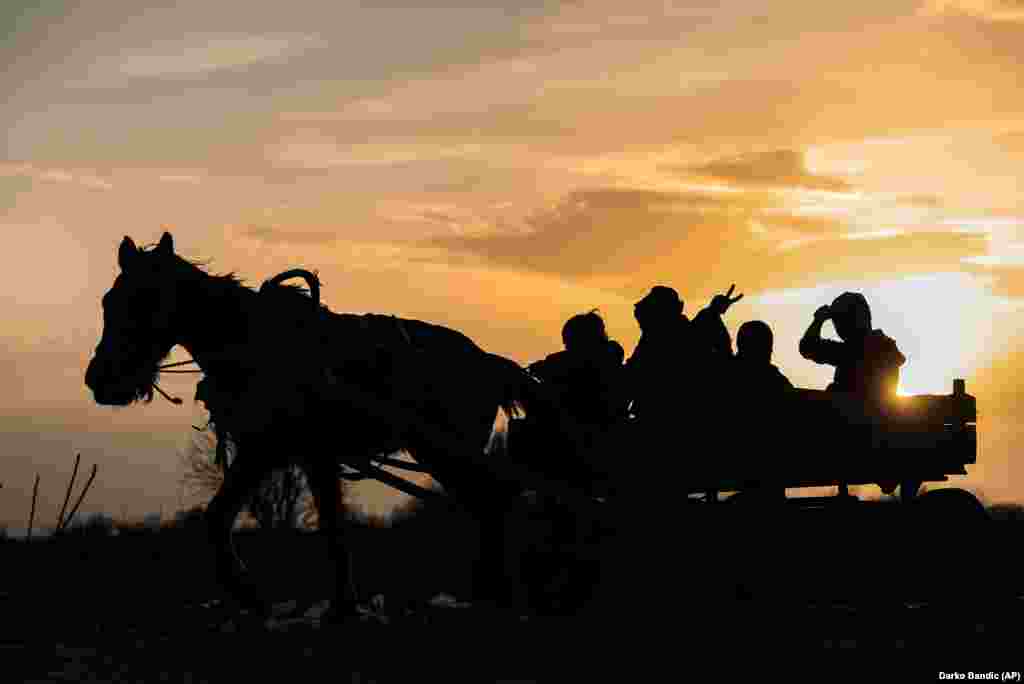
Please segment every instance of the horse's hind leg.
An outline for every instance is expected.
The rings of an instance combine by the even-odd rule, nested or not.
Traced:
[[[351,551],[345,541],[345,522],[339,518],[340,501],[338,469],[335,463],[328,460],[304,465],[318,514],[318,526],[326,538],[329,558],[335,571],[331,599],[331,607],[327,619],[339,619],[356,614],[358,598],[353,576]]]
[[[263,608],[266,604],[246,579],[246,571],[244,565],[235,552],[232,537],[234,522],[252,493],[260,484],[267,471],[257,458],[236,458],[226,471],[224,481],[220,489],[210,501],[205,515],[209,537],[213,545],[216,576],[221,585],[237,600],[251,608]]]

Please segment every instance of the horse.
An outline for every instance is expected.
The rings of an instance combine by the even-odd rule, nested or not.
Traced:
[[[215,573],[222,586],[247,608],[267,608],[234,550],[231,530],[249,495],[272,470],[297,463],[307,476],[335,569],[330,618],[354,615],[359,602],[343,520],[339,520],[339,465],[364,473],[384,473],[370,464],[371,457],[405,451],[441,486],[443,491],[480,520],[482,551],[473,574],[475,595],[500,594],[498,570],[505,514],[531,483],[541,482],[560,495],[590,505],[595,499],[563,479],[547,479],[487,451],[498,412],[555,416],[538,383],[517,362],[485,351],[461,332],[427,322],[390,316],[335,313],[319,302],[319,280],[307,271],[292,271],[308,281],[310,290],[269,280],[257,292],[231,273],[211,276],[199,263],[176,255],[172,235],[165,231],[156,246],[141,249],[126,235],[116,252],[120,273],[102,299],[103,332],[85,373],[85,382],[98,405],[120,407],[153,401],[154,390],[169,398],[156,382],[173,347],[181,345],[205,375],[197,396],[205,401],[221,437],[230,437],[235,454],[206,510],[207,531],[213,544]],[[565,455],[574,448],[569,440],[552,448]]]

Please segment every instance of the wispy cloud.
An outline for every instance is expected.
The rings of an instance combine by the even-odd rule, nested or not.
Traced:
[[[1024,22],[1024,4],[1018,0],[930,0],[922,6],[922,13],[928,15],[967,15],[995,22]]]
[[[159,180],[170,183],[178,183],[196,185],[200,184],[202,181],[201,177],[197,175],[185,174],[164,174],[159,176]]]
[[[704,164],[682,168],[674,167],[676,171],[732,183],[744,186],[784,188],[788,187],[839,192],[850,190],[852,185],[840,178],[812,173],[807,167],[803,153],[797,150],[783,149],[773,151],[741,155],[729,158],[715,160]]]
[[[324,169],[334,167],[348,167],[390,165],[427,160],[481,158],[502,153],[501,146],[492,144],[485,146],[469,142],[448,145],[429,142],[420,142],[347,144],[335,142],[324,136],[301,134],[290,139],[274,143],[267,148],[266,156],[274,164],[290,167],[309,169]]]
[[[471,255],[500,268],[552,274],[578,282],[591,282],[595,272],[601,281],[617,291],[639,289],[656,281],[676,282],[683,289],[699,290],[724,273],[741,274],[748,291],[813,282],[817,279],[871,275],[890,277],[897,274],[961,269],[963,257],[984,255],[988,248],[988,235],[919,227],[911,231],[898,227],[863,230],[835,216],[796,216],[782,204],[769,204],[760,193],[723,194],[691,192],[670,192],[620,188],[595,188],[568,193],[555,207],[533,213],[524,221],[530,230],[506,233],[441,235],[426,240],[424,244],[445,249],[450,255]]]
[[[32,164],[20,163],[12,163],[4,164],[0,163],[0,176],[15,176],[29,178],[36,181],[76,185],[95,190],[111,190],[115,186],[107,180],[93,173],[57,168],[40,167]]]
[[[1007,151],[1012,154],[1024,157],[1024,130],[1018,130],[1005,133],[997,137],[996,142],[1000,145]]]
[[[103,83],[117,77],[140,78],[174,77],[207,74],[216,71],[287,59],[316,48],[326,47],[327,42],[318,36],[303,34],[284,34],[280,35],[211,35],[204,38],[191,37],[186,41],[159,43],[146,50],[126,51],[118,55],[99,58],[91,65],[89,82]]]
[[[1024,298],[1024,259],[1001,256],[987,255],[964,259],[965,270],[988,278],[990,291],[996,295],[1013,299]]]
[[[391,222],[412,224],[426,229],[428,233],[440,234],[444,237],[454,236],[459,237],[522,234],[530,232],[529,227],[526,223],[516,218],[515,205],[508,203],[486,206],[469,206],[452,203],[406,202],[395,201],[384,204],[380,209],[381,215]]]
[[[228,226],[229,237],[255,241],[267,246],[288,245],[321,245],[325,246],[337,241],[341,238],[337,231],[318,231],[297,229],[290,229],[285,227],[262,225],[247,225],[237,226]]]

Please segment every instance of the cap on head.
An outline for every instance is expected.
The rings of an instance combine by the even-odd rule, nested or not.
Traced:
[[[638,318],[647,318],[651,315],[658,316],[675,316],[682,313],[684,305],[676,290],[670,287],[658,285],[653,287],[649,293],[635,304],[635,312]]]
[[[759,320],[745,322],[739,329],[736,340],[738,356],[760,362],[770,362],[773,350],[773,332],[768,324]]]

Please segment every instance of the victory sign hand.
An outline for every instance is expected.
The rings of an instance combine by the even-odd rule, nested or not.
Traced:
[[[735,283],[729,289],[725,295],[715,295],[711,301],[710,308],[720,315],[724,315],[730,306],[743,298],[744,294],[739,294],[734,298],[730,298],[735,288]]]

